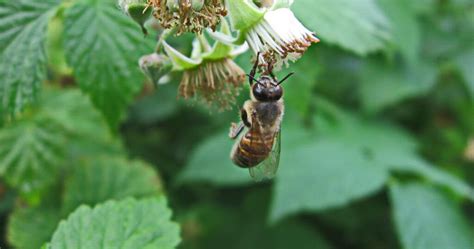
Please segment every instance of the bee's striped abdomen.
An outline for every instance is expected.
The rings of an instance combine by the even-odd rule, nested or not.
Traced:
[[[274,134],[262,134],[251,128],[241,139],[232,156],[232,161],[237,165],[244,168],[248,168],[256,166],[267,158],[272,149],[274,140]]]

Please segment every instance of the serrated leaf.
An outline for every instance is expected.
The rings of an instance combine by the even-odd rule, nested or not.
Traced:
[[[424,249],[428,248],[433,249],[468,249],[472,248],[472,234],[466,220],[462,215],[459,208],[449,199],[434,188],[425,185],[417,184],[407,184],[403,185],[394,183],[390,187],[390,196],[394,209],[393,214],[402,245],[406,248],[415,249]]]
[[[346,0],[299,0],[294,3],[292,8],[296,14],[311,30],[315,31],[318,37],[320,37],[322,42],[332,43],[360,55],[365,55],[371,52],[379,50],[385,47],[387,42],[391,40],[389,25],[384,13],[379,9],[374,0],[362,0],[358,1]]]
[[[251,184],[251,181],[248,170],[242,169],[234,165],[230,159],[230,152],[235,141],[230,139],[227,133],[221,132],[203,142],[193,153],[189,162],[179,177],[179,182],[209,182],[218,185],[227,186],[247,184]]]
[[[150,248],[171,249],[176,247],[180,241],[179,234],[179,226],[170,220],[171,216],[171,212],[167,207],[165,198],[151,198],[142,200],[128,199],[121,201],[110,201],[99,205],[92,209],[86,206],[81,206],[67,218],[67,220],[61,222],[55,232],[49,245],[49,249],[84,249],[101,248],[146,249]]]
[[[61,1],[57,0],[33,1],[24,0],[14,1],[1,0],[0,5],[0,74],[2,77],[0,87],[0,120],[6,116],[11,116],[18,113],[26,104],[30,103],[34,100],[42,82],[46,77],[46,61],[45,42],[49,17]]]
[[[82,204],[90,205],[92,206],[107,200],[119,200],[128,197],[142,197],[158,195],[162,192],[160,180],[152,167],[140,161],[129,161],[125,159],[113,157],[104,157],[88,161],[77,167],[72,174],[71,177],[66,180],[65,187],[63,207],[63,211],[67,214]]]
[[[90,96],[93,102],[105,116],[110,126],[116,128],[118,123],[123,119],[125,109],[132,100],[134,95],[138,93],[142,87],[144,78],[137,64],[138,58],[152,49],[149,40],[145,39],[140,30],[132,20],[118,10],[115,5],[116,1],[106,0],[108,1],[90,0],[88,1],[79,1],[65,11],[65,46],[67,61],[73,67],[75,76],[81,89]]]
[[[10,244],[16,248],[25,249],[38,249],[45,243],[49,241],[61,218],[58,209],[41,207],[39,208],[21,208],[13,212],[9,218],[7,238]]]
[[[33,108],[20,119],[0,130],[0,144],[5,145],[0,147],[0,176],[22,193],[27,195],[39,193],[46,186],[54,180],[66,157],[70,156],[73,160],[82,158],[85,154],[89,155],[111,151],[120,151],[120,146],[109,130],[101,116],[93,107],[89,100],[78,90],[58,90],[46,88],[39,97],[37,106]]]

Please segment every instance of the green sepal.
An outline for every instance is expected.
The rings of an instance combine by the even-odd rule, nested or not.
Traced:
[[[263,17],[265,12],[247,0],[226,0],[228,10],[229,10],[232,27],[235,30],[239,30],[242,32],[244,32],[252,27],[258,23]]]
[[[212,60],[216,60],[228,57],[231,53],[233,49],[233,47],[231,44],[227,44],[219,41],[217,39],[211,51],[207,53],[203,54],[203,58],[206,59]],[[220,33],[229,37],[231,33],[230,28],[227,22],[226,22],[224,18],[221,22],[221,24]]]
[[[184,55],[172,47],[164,41],[163,42],[163,47],[166,53],[171,60],[171,61],[173,65],[173,70],[177,71],[181,71],[190,69],[194,68],[198,66],[202,63],[202,58],[200,58],[192,59]]]
[[[271,8],[271,10],[274,10],[282,8],[291,8],[289,7],[293,4],[294,0],[275,0]]]

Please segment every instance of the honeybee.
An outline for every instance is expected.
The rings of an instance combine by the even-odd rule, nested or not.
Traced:
[[[278,81],[272,71],[272,67],[270,65],[267,71],[262,74],[260,78],[255,77],[257,68],[259,63],[259,53],[251,71],[248,75],[249,79],[251,100],[247,100],[244,104],[240,111],[241,121],[239,124],[232,123],[229,135],[232,139],[240,138],[235,143],[232,149],[230,157],[233,162],[238,166],[244,168],[248,168],[251,176],[254,180],[259,181],[266,179],[270,179],[274,177],[278,168],[280,158],[281,140],[281,124],[284,112],[283,93],[282,83],[290,77],[293,73],[289,74],[280,81]]]

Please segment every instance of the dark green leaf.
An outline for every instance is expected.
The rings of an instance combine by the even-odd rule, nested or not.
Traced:
[[[466,220],[462,215],[459,208],[449,199],[434,188],[419,184],[410,184],[402,185],[393,183],[390,187],[390,194],[392,202],[395,221],[402,243],[405,248],[416,249],[424,249],[428,248],[433,249],[468,249],[472,248],[472,234]]]
[[[114,129],[122,119],[126,108],[142,87],[144,78],[138,67],[138,58],[147,51],[151,51],[149,40],[145,39],[137,25],[128,17],[119,11],[114,1],[88,0],[90,1],[79,1],[65,12],[65,45],[67,60],[74,70],[74,74],[82,90],[91,96],[93,103],[99,108]]]
[[[180,240],[179,235],[179,226],[170,220],[171,216],[171,212],[167,207],[165,198],[151,198],[142,200],[128,199],[121,201],[109,201],[92,209],[87,206],[81,206],[67,218],[67,220],[61,222],[54,234],[48,248],[53,249],[81,249],[104,248],[143,249],[148,248],[171,249],[175,248],[178,244]]]
[[[12,1],[2,0],[0,3],[0,73],[1,77],[0,90],[0,121],[7,115],[11,116],[21,111],[24,106],[34,100],[42,82],[46,77],[46,63],[45,42],[49,18],[58,5],[59,0],[30,1],[26,0]]]

